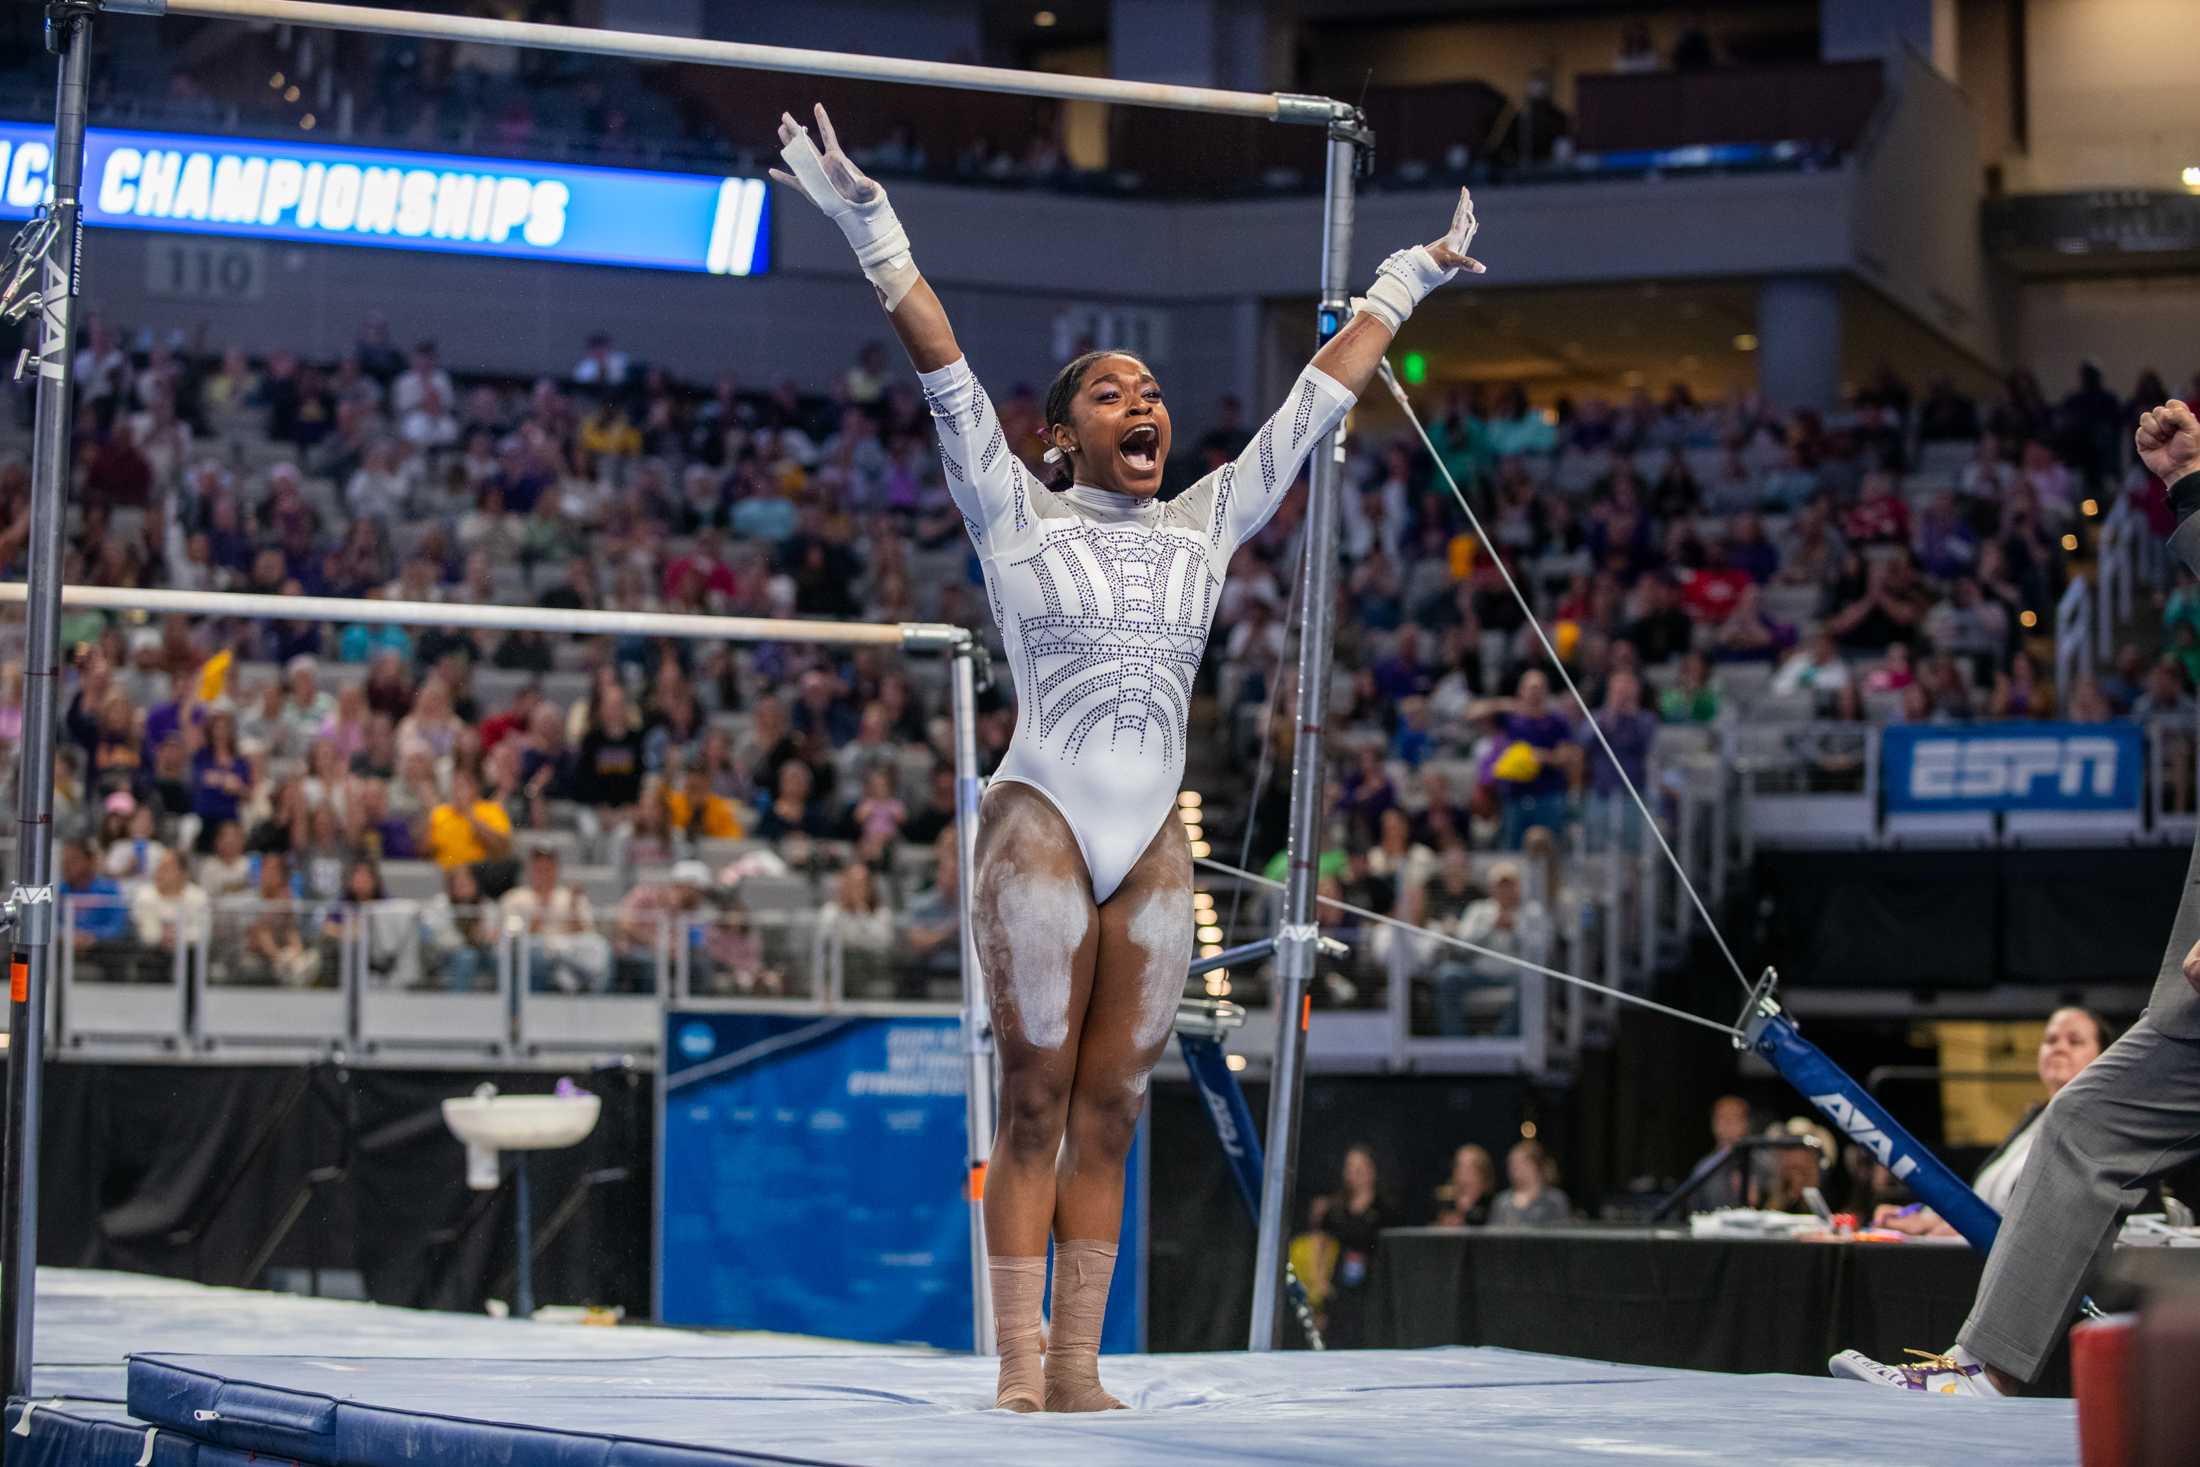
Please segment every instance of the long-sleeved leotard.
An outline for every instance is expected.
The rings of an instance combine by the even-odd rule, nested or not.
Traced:
[[[963,359],[919,376],[936,425],[948,486],[981,559],[991,605],[1005,642],[1019,704],[1014,736],[995,778],[1030,785],[1051,801],[1068,824],[1088,865],[1095,901],[1107,900],[1176,807],[1183,769],[1191,692],[1229,563],[1238,547],[1268,522],[1315,447],[1353,405],[1353,394],[1312,365],[1303,370],[1282,406],[1238,457],[1166,504],[1081,485],[1057,493],[1036,482],[1010,450],[993,406]]]

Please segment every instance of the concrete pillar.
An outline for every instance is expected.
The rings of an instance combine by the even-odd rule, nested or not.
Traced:
[[[609,29],[688,37],[700,37],[706,35],[704,0],[601,0],[602,11],[600,25]]]
[[[1247,420],[1257,423],[1268,409],[1263,406],[1262,352],[1264,341],[1265,305],[1259,298],[1246,297],[1231,301],[1232,372],[1228,387],[1243,404]]]
[[[1274,90],[1271,78],[1271,21],[1259,0],[1111,0],[1109,27],[1109,74],[1124,79],[1258,91]]]
[[[1830,409],[1838,404],[1841,382],[1842,343],[1840,290],[1837,282],[1827,277],[1774,277],[1759,287],[1757,314],[1758,387],[1770,402],[1780,407]]]
[[[1914,49],[1948,80],[1957,79],[1959,60],[1957,49],[1958,18],[1955,0],[1820,0],[1821,52],[1827,61],[1893,56],[1906,46]]]

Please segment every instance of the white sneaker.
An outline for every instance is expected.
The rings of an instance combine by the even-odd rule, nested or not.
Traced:
[[[1920,1358],[1913,1364],[1885,1364],[1854,1350],[1844,1351],[1828,1360],[1830,1375],[1885,1387],[1940,1394],[1995,1399],[2003,1395],[1987,1380],[1983,1366],[1975,1362],[1965,1363],[1954,1356],[1911,1349],[1905,1352]]]

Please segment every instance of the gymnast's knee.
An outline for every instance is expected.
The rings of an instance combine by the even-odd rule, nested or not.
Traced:
[[[1038,1067],[1004,1063],[1000,1107],[1000,1139],[1009,1156],[1016,1161],[1051,1165],[1062,1143],[1070,1100],[1068,1083]]]
[[[1068,1122],[1070,1146],[1082,1156],[1105,1163],[1119,1163],[1128,1155],[1143,1108],[1145,1096],[1143,1084],[1126,1083],[1097,1087],[1097,1094],[1082,1088],[1071,1100]]]

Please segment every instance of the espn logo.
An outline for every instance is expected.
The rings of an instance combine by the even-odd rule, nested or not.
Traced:
[[[1912,751],[1907,794],[1917,801],[2035,797],[2041,795],[2112,797],[2117,793],[2120,746],[2115,739],[2085,735],[2065,737],[1975,737],[1919,740]]]

